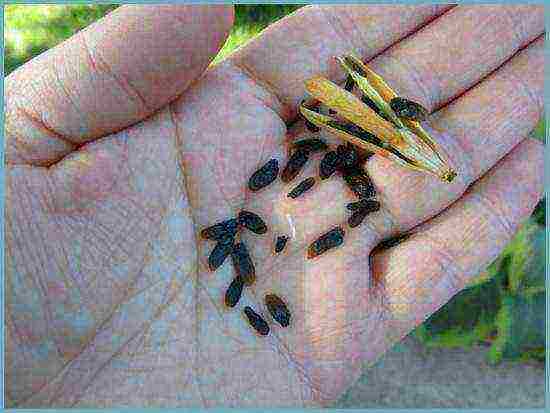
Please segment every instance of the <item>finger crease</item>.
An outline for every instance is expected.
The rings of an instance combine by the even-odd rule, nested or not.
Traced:
[[[61,141],[70,147],[72,152],[76,150],[81,146],[78,142],[71,141],[69,138],[58,132],[49,125],[43,120],[32,114],[22,107],[18,106],[17,105],[16,110],[22,117],[26,119],[37,129],[46,131],[50,136]]]
[[[271,99],[261,99],[265,106],[270,108],[273,112],[278,114],[278,116],[282,118],[284,114],[291,113],[291,107],[285,103],[282,97],[276,92],[276,88],[268,81],[262,78],[246,63],[242,60],[237,61],[233,59],[230,63],[233,67],[237,68],[240,72],[251,80],[271,97]],[[280,110],[277,110],[276,106],[279,106]],[[274,101],[276,104],[272,105]]]
[[[123,76],[115,73],[105,59],[103,59],[99,53],[93,54],[85,39],[85,36],[82,36],[82,43],[89,62],[90,67],[98,74],[103,72],[110,76],[115,82],[125,93],[130,99],[138,103],[141,108],[142,114],[146,115],[154,112],[154,109],[150,106],[145,98],[138,89],[127,79]]]

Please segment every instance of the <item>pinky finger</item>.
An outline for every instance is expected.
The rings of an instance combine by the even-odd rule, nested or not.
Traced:
[[[418,227],[411,238],[399,245],[374,256],[372,271],[383,283],[392,325],[390,330],[402,337],[427,318],[455,295],[476,275],[493,261],[512,238],[522,222],[528,218],[543,193],[543,159],[544,147],[537,141],[526,138],[469,189],[464,196],[436,217]]]

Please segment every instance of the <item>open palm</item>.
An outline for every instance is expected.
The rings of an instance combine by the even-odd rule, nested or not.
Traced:
[[[306,7],[272,26],[244,48],[200,76],[225,39],[232,22],[232,7],[205,6],[123,6],[105,19],[24,66],[6,80],[6,273],[7,393],[9,404],[21,406],[310,406],[334,402],[360,374],[362,365],[374,360],[447,301],[494,258],[533,209],[542,192],[542,145],[525,138],[542,113],[544,23],[542,7],[357,6]],[[318,175],[319,155],[313,156],[300,176],[289,185],[279,180],[256,194],[245,189],[250,174],[272,157],[284,164],[288,152],[284,142],[309,133],[296,121],[296,106],[304,96],[303,80],[319,74],[338,82],[345,77],[332,57],[353,51],[363,57],[398,93],[421,103],[433,113],[426,126],[446,151],[460,176],[450,185],[427,175],[406,170],[378,156],[371,158],[366,167],[375,184],[382,209],[352,231],[347,226],[344,246],[315,259],[305,260],[307,246],[322,233],[346,222],[345,203],[354,200],[341,181],[334,176],[295,201],[285,195],[303,177]],[[229,259],[213,274],[206,266],[213,244],[198,238],[200,229],[235,215],[244,208],[260,214],[270,229],[265,235],[242,232],[256,265],[257,280],[233,310],[223,306],[223,296],[234,274]],[[257,336],[242,315],[246,304],[267,315],[262,298],[270,291],[286,299],[293,316],[288,329],[273,324],[269,337]],[[414,228],[415,235],[399,245],[369,258],[369,253],[383,238]],[[282,255],[272,255],[274,236],[287,234],[292,238]]]

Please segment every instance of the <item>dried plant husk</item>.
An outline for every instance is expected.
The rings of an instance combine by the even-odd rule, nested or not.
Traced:
[[[405,167],[433,174],[446,182],[452,182],[457,173],[450,167],[437,143],[427,134],[417,121],[399,118],[392,109],[389,102],[398,95],[379,76],[352,54],[336,58],[364,95],[374,103],[379,110],[388,119],[384,119],[355,95],[322,77],[312,77],[305,82],[306,89],[313,99],[320,102],[337,113],[339,117],[334,117],[321,114],[316,107],[301,105],[299,110],[306,120],[348,142],[392,160]]]

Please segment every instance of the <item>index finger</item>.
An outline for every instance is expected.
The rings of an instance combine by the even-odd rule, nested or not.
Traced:
[[[241,49],[230,56],[229,60],[271,93],[278,100],[282,110],[281,116],[286,122],[296,116],[296,106],[304,94],[304,81],[313,76],[319,75],[335,80],[344,75],[332,57],[353,51],[365,60],[369,60],[451,8],[447,5],[396,6],[392,5],[376,5],[370,6],[347,5],[343,6],[307,6],[267,28],[264,32]]]

